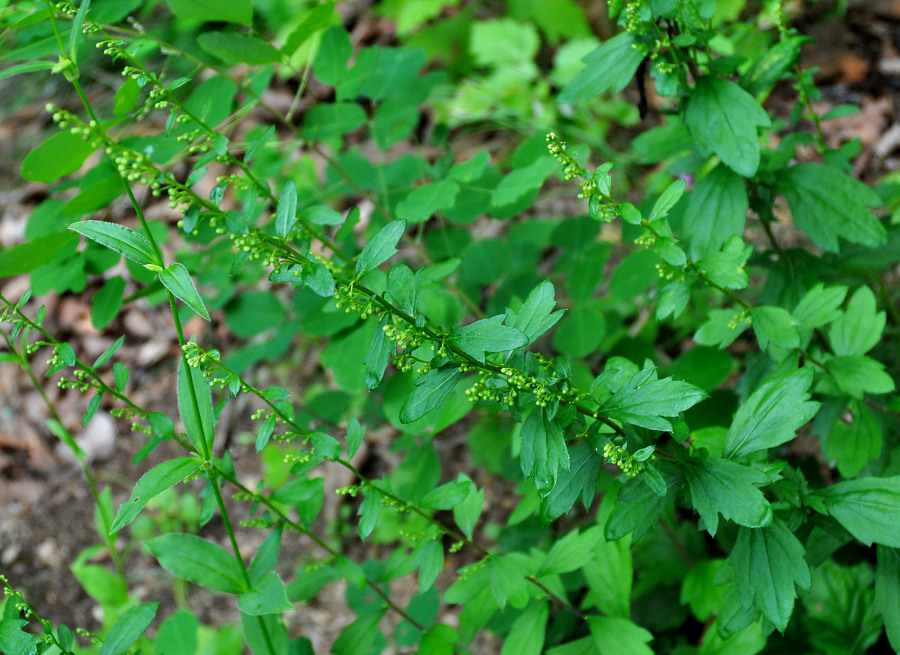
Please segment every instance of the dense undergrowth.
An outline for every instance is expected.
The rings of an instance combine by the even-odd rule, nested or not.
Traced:
[[[95,482],[96,472],[49,400],[47,428],[79,458],[96,503],[98,542],[71,570],[103,610],[104,628],[93,634],[40,619],[41,600],[21,594],[28,580],[8,580],[0,634],[2,652],[197,653],[308,653],[312,644],[284,619],[342,580],[353,619],[330,648],[339,655],[388,652],[465,653],[483,630],[502,639],[502,654],[863,652],[900,644],[900,468],[897,399],[896,190],[889,179],[874,190],[850,174],[859,143],[828,147],[821,125],[853,107],[818,116],[812,74],[797,64],[806,38],[794,32],[780,4],[665,0],[609,4],[614,32],[601,40],[575,0],[515,0],[504,9],[476,2],[385,0],[367,11],[396,27],[391,43],[362,43],[345,28],[342,3],[135,1],[4,4],[2,74],[50,79],[47,112],[57,127],[21,161],[22,178],[51,186],[27,224],[24,243],[0,252],[0,275],[30,275],[31,290],[21,298],[2,298],[6,365],[41,372],[84,399],[84,426],[104,406],[143,435],[135,465],[177,443],[177,452],[134,480],[130,498]],[[92,325],[102,332],[132,302],[169,308],[177,346],[177,409],[151,412],[129,394],[129,368],[116,357],[126,333],[94,362],[45,328],[41,296],[90,293]],[[188,600],[168,615],[141,598],[129,564],[146,554],[193,591],[233,596],[240,625],[201,625]],[[257,489],[240,482],[250,454],[233,459],[217,429],[217,416],[238,397],[250,398],[264,476]],[[398,464],[384,476],[358,469],[355,456],[368,437],[386,425]],[[260,363],[296,367],[306,351],[318,352],[317,377],[288,388],[254,380]],[[143,521],[142,509],[174,488],[194,501],[195,517],[170,525]],[[332,466],[350,472],[345,513],[336,525],[323,522],[324,474]],[[464,433],[474,470],[438,456],[433,444],[446,429]],[[484,502],[490,481],[516,491],[515,510],[501,519]],[[308,538],[324,557],[279,558],[284,541]],[[795,99],[790,116],[770,115],[765,101],[776,87]],[[346,545],[355,538],[381,546],[384,558],[353,559]],[[149,220],[143,210],[154,197],[169,198],[172,218]],[[413,576],[419,593],[400,603],[392,581]],[[239,547],[248,530],[266,535],[250,558]],[[250,517],[237,524],[226,496],[246,503]],[[211,326],[187,340],[184,325],[199,315]],[[223,547],[203,528],[215,518],[228,536]],[[641,130],[625,149],[615,147],[615,131]],[[633,103],[617,96],[635,79]],[[110,566],[86,563],[105,549]]]

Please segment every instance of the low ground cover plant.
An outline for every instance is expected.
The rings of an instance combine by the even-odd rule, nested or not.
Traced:
[[[45,80],[52,92],[46,111],[57,128],[22,159],[21,177],[50,187],[28,222],[23,243],[0,252],[0,275],[30,275],[30,291],[3,302],[4,362],[84,396],[84,426],[104,407],[142,436],[135,463],[156,462],[124,490],[105,485],[49,399],[47,429],[75,452],[96,504],[97,544],[71,565],[72,573],[102,607],[103,629],[91,632],[42,619],[41,599],[28,597],[26,580],[5,579],[0,651],[12,653],[311,653],[312,641],[292,629],[289,617],[331,585],[344,583],[352,620],[328,648],[339,655],[391,652],[466,653],[488,632],[502,654],[853,652],[900,647],[900,477],[897,430],[897,190],[889,178],[873,189],[851,174],[858,142],[829,146],[822,123],[853,108],[818,114],[812,72],[798,65],[805,42],[778,3],[684,1],[609,2],[612,34],[598,41],[580,5],[570,0],[511,2],[500,17],[478,3],[385,1],[372,10],[397,26],[392,43],[363,43],[345,27],[343,3],[128,1],[10,3],[3,8],[5,77]],[[91,321],[102,331],[132,302],[170,308],[177,404],[167,413],[140,405],[129,390],[129,367],[116,358],[127,333],[92,361],[47,328],[43,295],[91,293]],[[175,579],[177,610],[141,598],[130,563],[148,555]],[[227,447],[218,425],[222,412],[242,399],[255,421],[251,448]],[[235,625],[204,625],[189,600],[200,592],[232,597]],[[254,377],[261,365],[295,367],[314,352],[316,377],[284,385]],[[360,449],[387,425],[394,465],[378,471],[358,465]],[[349,475],[339,519],[324,521],[325,472],[334,467]],[[448,434],[463,435],[470,467],[440,456],[435,447]],[[608,126],[644,126],[625,152],[618,152]],[[769,113],[766,100],[775,90],[794,98],[790,115]],[[296,562],[279,556],[287,541],[315,544]],[[515,491],[510,511],[492,509],[485,501]],[[147,215],[153,198],[167,198],[172,214]],[[175,508],[166,520],[148,520],[148,505]],[[501,147],[470,146],[484,132],[497,135]],[[247,467],[263,470],[256,488],[242,482]],[[290,102],[276,105],[270,90],[288,88]],[[414,594],[398,594],[399,581],[413,579]],[[374,546],[362,559],[349,543]],[[631,101],[617,96],[635,80]]]

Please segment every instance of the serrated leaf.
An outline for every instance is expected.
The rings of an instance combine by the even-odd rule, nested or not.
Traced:
[[[603,538],[600,528],[595,526],[580,534],[577,529],[567,533],[562,538],[555,541],[536,572],[537,577],[567,573],[576,570],[593,557],[597,546]]]
[[[241,570],[234,557],[220,546],[193,535],[174,533],[169,533],[157,538],[145,541],[144,544],[152,555],[159,561],[160,565],[174,575],[209,589],[229,593],[240,593],[246,590]]]
[[[773,516],[772,508],[756,485],[766,483],[766,477],[758,471],[724,459],[714,458],[691,461],[684,468],[684,474],[689,486],[694,506],[703,520],[706,528],[711,536],[715,536],[718,526],[718,514],[743,526],[757,528],[771,524]]]
[[[725,441],[724,458],[737,459],[751,453],[783,444],[794,438],[796,430],[814,417],[821,404],[810,400],[809,388],[813,381],[813,371],[807,367],[782,377],[776,377],[765,382],[739,407]]]
[[[130,498],[120,508],[110,529],[110,534],[114,534],[131,523],[143,507],[158,494],[170,488],[201,467],[202,461],[193,457],[185,457],[165,461],[152,468],[139,479],[133,490]]]
[[[540,336],[556,324],[562,317],[565,310],[552,311],[556,305],[554,285],[549,280],[545,280],[534,288],[511,320],[507,319],[506,323],[511,327],[518,330],[526,335],[528,344],[532,343]]]
[[[151,264],[160,265],[149,240],[143,235],[124,226],[109,222],[88,220],[70,224],[69,229],[116,252],[141,265]]]
[[[857,539],[869,547],[873,542],[896,548],[900,546],[900,476],[884,478],[866,478],[841,482],[815,493],[824,500],[824,505],[830,515],[834,518]]]
[[[862,286],[854,292],[845,312],[833,322],[828,331],[829,341],[835,354],[839,356],[859,356],[864,355],[878,343],[884,330],[886,322],[886,315],[884,311],[878,313],[876,300],[874,294],[868,286]]]
[[[612,541],[620,539],[628,534],[632,534],[632,541],[637,542],[656,524],[667,504],[669,495],[678,490],[683,483],[683,477],[678,469],[671,467],[663,469],[666,494],[660,496],[648,485],[645,476],[639,476],[628,480],[618,493],[615,504],[605,525],[604,532],[606,539]]]
[[[730,236],[743,234],[749,202],[748,196],[744,180],[724,164],[719,164],[698,182],[690,196],[690,201],[684,215],[682,237],[690,241],[692,254],[696,259],[719,250]]]
[[[778,173],[776,188],[786,198],[796,225],[807,233],[816,244],[830,252],[839,252],[839,237],[851,242],[871,246],[883,245],[887,239],[887,233],[883,225],[867,208],[881,205],[881,200],[874,190],[838,169],[824,164],[806,163],[788,167]]]
[[[160,604],[158,601],[131,608],[120,617],[107,634],[99,651],[99,655],[122,655],[144,632],[154,619]]]
[[[839,388],[852,398],[859,400],[863,398],[866,393],[883,394],[893,391],[895,387],[895,383],[889,374],[884,371],[885,365],[867,356],[842,356],[829,359],[825,365],[827,370],[834,380]]]
[[[405,423],[410,423],[424,416],[440,406],[444,400],[454,389],[462,374],[457,367],[452,365],[442,369],[433,369],[419,379],[404,403],[400,413],[400,422]]]
[[[241,611],[252,616],[257,616],[271,614],[280,614],[294,609],[293,605],[289,602],[283,582],[274,571],[267,571],[251,589],[243,593],[238,599],[238,606]]]
[[[554,521],[570,511],[580,497],[585,508],[589,509],[597,492],[598,481],[603,470],[604,459],[586,442],[572,448],[569,453],[570,465],[558,472],[557,482],[550,493],[541,501],[541,518],[548,523]]]
[[[490,557],[487,562],[491,590],[498,606],[503,610],[508,602],[515,608],[523,608],[528,601],[529,597],[528,587],[529,583],[526,579],[521,560],[519,554],[514,553],[507,555]]]
[[[761,349],[766,352],[770,343],[786,348],[795,348],[799,346],[800,339],[792,315],[782,307],[764,306],[755,306],[751,310],[752,325]]]
[[[645,629],[637,625],[627,618],[590,616],[588,622],[597,648],[601,655],[653,655],[653,651],[647,644],[653,639],[653,635]]]
[[[601,405],[599,411],[612,419],[650,429],[668,431],[672,429],[671,422],[664,417],[674,417],[706,398],[707,394],[700,388],[685,382],[676,381],[671,378],[656,379],[656,368],[646,368],[632,377],[616,392]]]
[[[794,606],[794,601],[797,596],[796,587],[808,589],[810,585],[810,577],[803,546],[781,520],[775,520],[772,525],[755,529],[743,527],[739,529],[736,543],[728,559],[728,564],[734,569],[737,592],[745,609],[749,610],[754,603],[780,631],[785,631]]]
[[[809,290],[800,301],[794,310],[793,315],[799,326],[805,330],[812,330],[830,323],[842,315],[839,309],[845,298],[848,290],[845,286],[824,287],[821,282]],[[852,353],[837,353],[841,354],[854,354]]]
[[[326,27],[331,20],[334,13],[334,3],[330,1],[313,7],[287,38],[282,50],[286,55],[291,56],[316,32]]]
[[[22,630],[29,622],[25,620],[17,618],[10,618],[4,617],[0,622],[0,651],[8,653],[15,653],[23,655],[37,655],[37,645],[32,635]]]
[[[555,488],[559,468],[569,468],[570,463],[568,450],[562,430],[554,420],[548,419],[544,407],[536,406],[524,422],[521,431],[521,442],[520,461],[523,474],[526,478],[533,477],[539,494],[544,498]]]
[[[694,335],[694,339],[699,345],[716,346],[721,349],[730,345],[749,327],[749,323],[744,316],[741,307],[722,310],[714,309],[709,312],[709,318]]]
[[[388,316],[384,316],[374,334],[365,359],[366,373],[366,389],[373,390],[380,384],[389,361],[392,350],[396,353],[396,346],[387,336],[384,329],[388,324]]]
[[[483,319],[452,331],[446,341],[462,350],[480,362],[484,362],[487,353],[506,352],[527,345],[528,337],[521,331],[500,323],[505,317],[501,315],[487,319]]]
[[[447,179],[417,187],[398,204],[396,212],[398,217],[412,223],[424,222],[439,211],[452,207],[459,192],[460,188],[457,182],[451,179]]]
[[[869,461],[878,458],[882,450],[883,438],[881,426],[872,412],[861,400],[855,400],[850,403],[849,409],[852,419],[848,424],[843,417],[835,421],[831,428],[824,446],[824,453],[827,459],[835,461],[842,476],[849,479],[858,475]]]
[[[757,126],[765,127],[771,124],[769,117],[754,97],[732,82],[713,76],[706,76],[699,79],[691,92],[684,115],[684,121],[701,152],[705,155],[714,153],[720,157],[724,164],[743,177],[751,177],[756,173],[760,159],[760,149]]]
[[[210,317],[187,269],[181,264],[177,262],[159,272],[159,280],[168,290],[206,320],[210,322]]]
[[[360,254],[355,267],[356,276],[361,277],[375,269],[382,263],[398,252],[396,246],[406,229],[406,221],[398,220],[385,225],[366,245]]]
[[[578,100],[593,98],[609,89],[619,92],[630,82],[646,53],[643,49],[638,47],[632,35],[627,32],[623,32],[607,40],[596,50],[584,57],[585,66],[563,89],[557,99],[558,103],[571,104]]]
[[[276,217],[276,234],[281,238],[286,238],[290,233],[297,221],[297,189],[296,184],[293,179],[289,179],[285,185],[278,202]]]

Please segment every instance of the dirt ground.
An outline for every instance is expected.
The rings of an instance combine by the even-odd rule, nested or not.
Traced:
[[[44,618],[74,627],[98,630],[102,619],[97,604],[85,594],[68,567],[83,550],[100,542],[94,526],[92,499],[81,469],[45,426],[49,413],[43,399],[28,377],[10,363],[0,365],[0,569]],[[855,173],[869,183],[900,169],[900,0],[851,3],[846,17],[822,21],[820,14],[833,3],[813,3],[797,27],[817,40],[805,48],[803,65],[820,67],[815,79],[823,91],[820,110],[848,102],[860,105],[860,113],[825,123],[827,137],[833,145],[860,137],[863,147]],[[131,304],[102,334],[92,329],[87,295],[43,298],[48,307],[45,326],[60,339],[69,341],[84,360],[93,361],[119,334],[126,334],[126,344],[117,355],[133,369],[128,391],[137,403],[151,409],[175,407],[172,357],[177,353],[167,312],[151,308],[144,300]],[[45,196],[43,185],[23,184],[16,174],[23,154],[45,122],[43,101],[17,106],[0,127],[0,245],[19,242],[30,211]],[[135,466],[131,461],[145,438],[130,432],[127,423],[112,418],[105,403],[96,417],[77,437],[89,454],[99,485],[111,485],[115,507],[128,498],[133,482],[165,452]],[[316,652],[324,652],[353,616],[346,607],[341,584],[331,585],[300,611],[289,614],[292,635],[302,634],[312,639]],[[147,554],[132,551],[127,567],[141,602],[163,601],[160,617],[168,615],[175,606],[170,583]],[[253,449],[242,436],[251,429],[245,413],[233,412],[224,416],[217,438],[227,440],[242,479],[253,487],[261,474],[257,457],[243,457]],[[232,599],[201,593],[189,595],[189,603],[204,623],[216,624],[236,618]],[[46,382],[45,389],[67,426],[78,427],[88,398]],[[437,437],[442,456],[459,462],[459,470],[471,470],[462,438],[451,433]],[[322,555],[309,541],[285,538],[282,561],[293,562]],[[365,456],[375,468],[395,460],[384,439],[368,445]],[[501,517],[509,510],[510,489],[494,489],[488,505]],[[27,279],[0,280],[0,293],[15,299],[27,288]],[[413,579],[402,579],[392,586],[401,605],[416,592]],[[341,497],[326,493],[325,521],[340,516]],[[348,553],[358,561],[378,555],[377,546],[355,544]],[[793,96],[787,85],[770,100],[770,106],[790,108]],[[242,545],[249,553],[261,541],[262,535],[242,529]],[[326,490],[352,482],[337,470],[326,474]],[[215,520],[202,531],[203,536],[224,541],[223,528]],[[474,646],[473,653],[498,652],[497,643],[488,637]],[[264,384],[273,371],[262,368],[253,374],[257,382]],[[34,358],[37,378],[42,381],[45,356]],[[233,503],[238,518],[247,516],[247,507]],[[456,619],[450,611],[443,619],[451,623]],[[294,572],[288,568],[281,573],[289,579]]]

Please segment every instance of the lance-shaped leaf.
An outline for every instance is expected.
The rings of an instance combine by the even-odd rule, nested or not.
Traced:
[[[396,353],[396,347],[383,330],[388,324],[388,316],[384,316],[374,334],[365,359],[366,373],[366,388],[372,391],[380,384],[387,366],[392,348]]]
[[[687,463],[684,467],[685,476],[689,486],[694,506],[703,520],[710,535],[715,536],[718,526],[719,514],[726,518],[746,527],[758,528],[770,524],[773,517],[772,508],[756,485],[764,483],[767,478],[760,472],[725,459],[709,458]]]
[[[276,217],[276,233],[280,238],[285,238],[290,234],[291,230],[298,220],[296,211],[297,209],[297,192],[296,183],[291,179],[286,183],[278,202]]]
[[[867,545],[875,543],[896,548],[900,547],[900,476],[885,478],[866,478],[841,482],[830,487],[817,491],[817,495],[824,499],[824,504],[829,514],[833,517],[857,539]]]
[[[214,437],[214,416],[210,390],[207,382],[200,371],[191,367],[186,367],[190,374],[190,381],[183,362],[179,367],[177,386],[177,404],[182,421],[189,438],[201,454],[208,454],[211,450]],[[197,402],[195,407],[190,388],[192,382]]]
[[[367,243],[360,254],[356,264],[355,270],[357,277],[361,277],[378,267],[382,263],[398,252],[396,247],[406,228],[406,221],[399,220],[386,225]]]
[[[792,439],[797,429],[813,418],[821,404],[810,400],[809,388],[813,380],[813,371],[807,367],[787,375],[768,380],[757,389],[738,410],[725,441],[724,458],[736,459],[756,451],[780,445]]]
[[[87,238],[112,250],[141,265],[153,264],[162,265],[157,260],[150,242],[146,237],[124,226],[109,222],[88,220],[71,224],[69,229],[83,235]]]
[[[484,362],[486,353],[506,352],[527,345],[529,339],[522,331],[500,324],[505,316],[496,316],[488,319],[483,319],[453,331],[447,339],[447,343],[453,344],[480,362]]]
[[[462,374],[456,366],[450,366],[442,369],[433,369],[417,380],[415,386],[402,407],[399,420],[403,423],[409,423],[424,416],[441,405],[446,397],[452,392]]]
[[[569,512],[580,497],[585,509],[589,509],[596,495],[598,481],[603,469],[604,460],[588,443],[582,443],[572,448],[569,454],[570,460],[570,466],[559,472],[557,482],[553,489],[543,500],[541,506],[541,517],[545,522],[549,523]]]
[[[894,549],[879,545],[877,549],[877,563],[875,585],[875,600],[874,611],[883,617],[885,629],[889,642],[894,650],[900,652],[900,552]]]
[[[209,322],[210,317],[198,292],[186,268],[181,264],[176,262],[159,272],[159,280],[168,290],[194,310],[198,314]]]
[[[235,558],[222,547],[194,535],[175,533],[169,533],[157,538],[143,542],[148,550],[159,561],[160,565],[174,575],[209,589],[230,593],[240,593],[246,590],[241,570]]]
[[[565,310],[553,311],[556,304],[554,286],[549,280],[545,280],[533,289],[517,312],[508,311],[507,325],[522,332],[527,336],[529,344],[533,342],[560,320]]]
[[[600,407],[600,411],[612,419],[655,430],[668,431],[672,429],[670,421],[662,417],[674,417],[706,398],[707,394],[700,388],[688,383],[667,378],[661,380],[657,379],[656,368],[645,368],[632,377]]]
[[[805,558],[804,548],[783,522],[775,520],[772,525],[756,529],[744,528],[739,529],[737,540],[728,560],[729,565],[734,568],[736,588],[743,607],[749,611],[754,603],[779,630],[784,631],[794,608],[794,601],[797,596],[796,587],[807,589],[810,585],[810,574]]]
[[[145,505],[157,495],[173,486],[198,469],[202,463],[201,459],[190,457],[186,457],[165,461],[149,470],[139,480],[135,486],[130,498],[120,508],[110,530],[110,534],[114,534],[124,527],[130,524]]]
[[[560,467],[567,469],[570,464],[568,451],[562,430],[556,422],[547,418],[544,408],[536,406],[522,426],[520,459],[522,471],[526,478],[533,476],[540,497],[546,497],[555,486]]]
[[[578,100],[592,98],[611,88],[615,91],[621,91],[631,80],[647,52],[637,47],[631,33],[624,32],[604,42],[599,48],[582,58],[586,65],[584,69],[578,72],[562,91],[557,99],[559,103],[570,104]]]
[[[154,602],[133,607],[123,614],[115,623],[106,637],[100,650],[100,655],[120,655],[126,652],[131,645],[140,637],[151,623],[155,617],[160,603]]]

